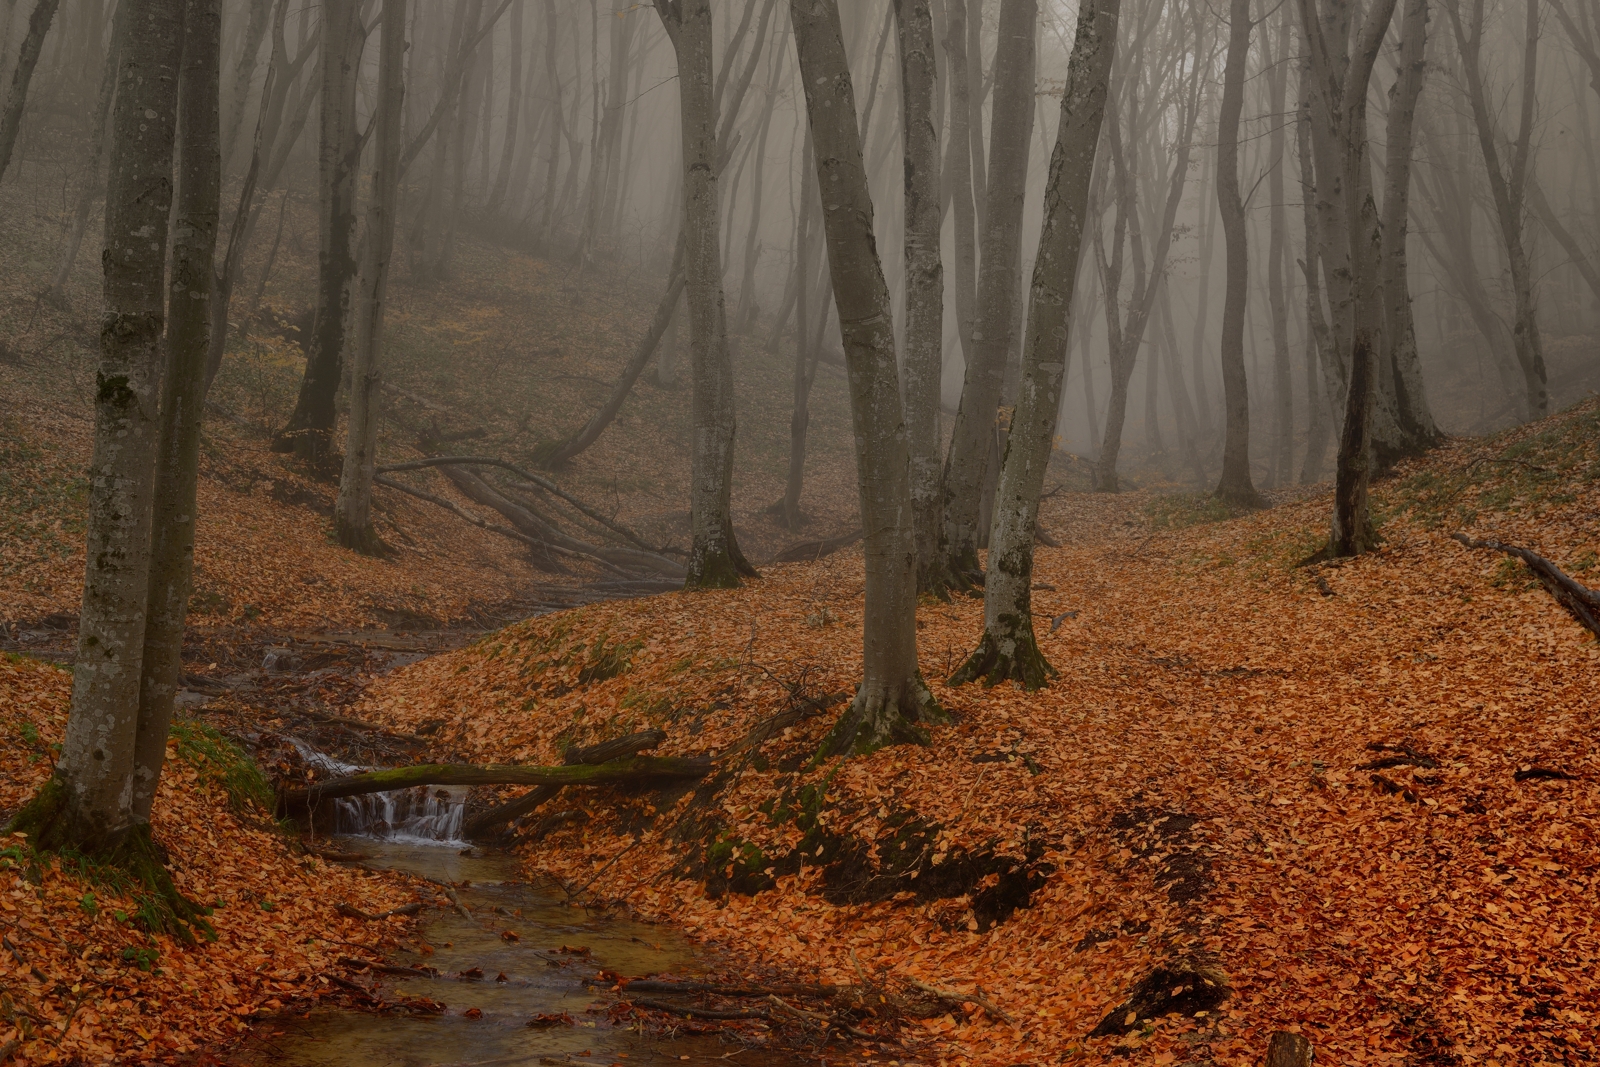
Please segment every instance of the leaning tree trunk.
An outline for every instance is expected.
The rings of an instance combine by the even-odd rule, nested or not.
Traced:
[[[741,574],[755,574],[738,549],[731,521],[732,462],[736,427],[731,361],[726,334],[726,311],[721,276],[717,179],[719,166],[712,66],[712,17],[708,0],[656,0],[658,10],[677,54],[684,169],[683,194],[686,287],[690,320],[693,442],[691,484],[691,544],[686,588],[726,588],[738,586]]]
[[[943,272],[940,243],[941,233],[939,135],[933,116],[933,102],[937,89],[934,32],[929,0],[894,0],[900,53],[904,187],[904,260],[905,268],[904,399],[910,454],[911,491],[918,565],[917,590],[946,596],[951,581],[942,546],[942,472],[939,453],[943,344]]]
[[[991,177],[986,194],[976,317],[961,399],[944,468],[944,530],[948,565],[953,573],[975,581],[981,568],[977,556],[980,539],[981,494],[990,460],[1003,379],[1016,327],[1021,285],[1018,254],[1034,108],[1034,38],[1038,15],[1037,0],[1003,0],[1000,12],[990,153]]]
[[[28,91],[32,76],[59,4],[59,0],[38,0],[31,15],[3,110],[0,114],[0,177],[4,176],[12,156],[26,105]],[[99,33],[99,27],[94,27],[93,32]]]
[[[135,748],[133,815],[137,822],[149,822],[164,760],[174,703],[182,673],[181,655],[192,572],[197,506],[196,494],[204,401],[204,383],[214,279],[213,262],[220,214],[221,177],[219,100],[221,0],[189,0],[186,12],[179,93],[179,166],[167,324],[167,351],[156,472],[146,626],[143,643],[141,694]]]
[[[380,555],[387,549],[374,530],[371,517],[373,481],[376,470],[376,441],[380,410],[381,365],[387,285],[395,230],[403,133],[401,125],[403,115],[406,0],[383,0],[376,123],[376,149],[357,302],[353,314],[354,339],[347,441],[334,517],[336,534],[343,546],[370,555]]]
[[[221,152],[224,167],[231,162],[237,141],[244,124],[245,110],[261,47],[272,19],[275,6],[287,7],[285,0],[249,0],[245,25],[242,31],[238,56],[220,124]]]
[[[952,684],[984,678],[990,686],[1008,678],[1031,690],[1042,686],[1053,671],[1038,648],[1032,622],[1031,599],[1033,552],[1039,501],[1052,448],[1068,358],[1069,325],[1096,150],[1104,114],[1121,0],[1086,0],[1080,8],[1075,42],[1063,93],[1057,138],[1050,164],[1039,250],[1033,273],[1020,388],[1000,477],[994,533],[987,562],[984,632],[978,648],[952,678]]]
[[[1236,506],[1259,506],[1261,502],[1253,484],[1250,466],[1250,410],[1243,347],[1248,280],[1246,221],[1239,184],[1239,130],[1250,41],[1250,0],[1230,0],[1229,36],[1219,117],[1217,195],[1226,248],[1226,286],[1220,347],[1225,399],[1225,438],[1223,467],[1215,495]]]
[[[134,824],[132,805],[135,749],[148,588],[151,525],[163,350],[165,264],[184,0],[124,0],[130,7],[115,106],[103,252],[104,306],[95,406],[95,439],[90,466],[86,566],[71,711],[52,780],[18,815],[11,829],[27,831],[35,848],[107,852],[121,844]]]
[[[324,467],[332,460],[335,408],[357,271],[353,245],[356,225],[356,179],[361,145],[356,116],[356,91],[361,42],[359,0],[325,0],[322,42],[319,165],[320,229],[317,305],[305,370],[295,409],[272,443],[275,451],[290,452],[314,466]]]
[[[865,753],[887,744],[929,741],[921,724],[948,721],[927,689],[918,670],[916,642],[916,561],[910,497],[909,452],[898,378],[890,296],[875,246],[873,214],[837,0],[791,0],[790,9],[816,160],[818,185],[825,190],[823,222],[850,388],[861,514],[865,533],[866,585],[863,630],[863,679],[852,704],[823,743],[829,753]]]

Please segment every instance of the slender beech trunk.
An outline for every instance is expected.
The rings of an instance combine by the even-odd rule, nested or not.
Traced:
[[[947,0],[947,20],[945,46],[947,79],[950,83],[951,105],[943,180],[949,184],[954,234],[954,275],[953,300],[958,337],[964,362],[970,364],[976,360],[973,338],[977,267],[976,235],[969,140],[968,67],[966,56],[966,0]]]
[[[37,0],[30,18],[0,119],[0,179],[4,176],[11,160],[26,105],[29,85],[59,4],[59,0]]]
[[[134,820],[149,823],[164,759],[176,694],[182,678],[182,649],[192,571],[196,523],[199,452],[204,408],[204,381],[214,277],[213,262],[220,215],[221,176],[219,100],[221,0],[187,0],[179,90],[179,160],[167,321],[167,366],[165,370],[153,509],[151,553],[133,789]]]
[[[871,202],[837,0],[791,0],[790,10],[814,147],[818,185],[829,192],[823,203],[823,225],[849,380],[866,563],[866,585],[863,627],[863,679],[854,701],[822,745],[826,753],[865,753],[888,744],[930,741],[921,724],[949,721],[924,684],[916,660],[916,556],[909,471],[910,457],[897,368],[890,295],[876,250]]]
[[[319,157],[319,244],[316,310],[306,365],[295,409],[272,443],[275,451],[290,452],[314,467],[326,469],[332,461],[337,396],[357,274],[354,245],[356,222],[356,181],[361,148],[356,118],[356,91],[361,47],[360,0],[325,0],[322,31]]]
[[[765,102],[759,124],[759,132],[755,148],[755,167],[750,212],[742,258],[742,273],[739,291],[739,303],[735,316],[736,332],[747,333],[755,328],[758,312],[756,297],[755,274],[761,251],[758,241],[763,202],[766,153],[769,133],[778,97],[778,59],[782,49],[774,46],[769,64],[768,86],[764,91]]]
[[[104,193],[103,171],[105,150],[110,138],[109,124],[119,68],[121,28],[126,22],[127,5],[119,3],[113,19],[114,23],[101,81],[97,95],[88,156],[85,162],[71,226],[62,248],[52,280],[46,291],[46,299],[60,308],[67,305],[65,287],[74,269],[95,203]]]
[[[1223,467],[1215,495],[1233,505],[1255,507],[1261,503],[1252,481],[1249,452],[1250,418],[1248,388],[1243,349],[1248,279],[1246,222],[1239,184],[1239,130],[1251,33],[1250,0],[1229,0],[1229,36],[1218,125],[1217,174],[1217,197],[1226,246],[1226,287],[1220,347],[1225,399],[1225,438]]]
[[[738,586],[741,574],[755,574],[738,549],[731,518],[731,481],[736,424],[731,362],[726,333],[725,299],[721,279],[717,177],[720,170],[712,69],[712,19],[709,0],[656,0],[656,6],[677,54],[684,169],[683,192],[686,290],[690,317],[693,443],[691,483],[691,544],[686,588],[726,588]]]
[[[1462,71],[1508,264],[1515,308],[1513,335],[1516,358],[1524,378],[1526,418],[1540,418],[1548,413],[1547,377],[1533,289],[1533,269],[1526,250],[1523,231],[1526,183],[1529,175],[1534,120],[1539,26],[1539,0],[1525,0],[1525,25],[1519,126],[1508,167],[1501,162],[1500,133],[1496,130],[1481,65],[1484,28],[1484,0],[1472,0],[1468,23],[1463,23],[1460,0],[1448,0],[1446,4],[1462,60]]]
[[[1390,95],[1386,132],[1387,137],[1382,204],[1380,281],[1385,317],[1384,343],[1385,377],[1391,383],[1398,440],[1390,445],[1404,455],[1419,452],[1436,443],[1441,435],[1426,401],[1415,331],[1407,265],[1407,241],[1415,115],[1426,75],[1425,57],[1428,16],[1428,0],[1405,0],[1402,16],[1398,70]],[[1393,454],[1378,457],[1387,462],[1399,457]]]
[[[559,28],[555,0],[545,0],[545,68],[550,94],[550,106],[553,118],[549,130],[543,212],[540,228],[541,239],[546,242],[550,240],[556,192],[564,118],[561,82],[558,67],[558,36]]]
[[[987,561],[984,632],[978,648],[952,678],[952,684],[984,678],[989,686],[1010,679],[1029,689],[1039,688],[1054,671],[1039,650],[1032,622],[1031,599],[1033,555],[1039,500],[1051,453],[1069,352],[1069,329],[1091,178],[1105,108],[1121,0],[1083,0],[1062,100],[1056,143],[1051,157],[1038,255],[1033,270],[1019,394],[1000,477],[994,534]]]
[[[493,216],[502,206],[510,185],[512,166],[517,153],[523,74],[523,16],[524,0],[514,0],[510,12],[509,32],[510,38],[510,65],[505,130],[498,169],[485,209],[488,215]]]
[[[962,395],[944,468],[944,530],[946,555],[952,575],[973,582],[979,581],[980,498],[994,438],[1003,378],[1015,331],[1021,286],[1018,252],[1034,111],[1034,36],[1038,18],[1037,0],[1003,0],[1000,12],[990,158],[992,168],[983,233],[976,322],[973,331],[973,348],[965,371]]]
[[[1215,156],[1212,165],[1202,174],[1199,209],[1200,215],[1199,258],[1197,266],[1199,277],[1196,299],[1191,354],[1191,371],[1200,433],[1209,440],[1213,432],[1213,412],[1206,380],[1207,327],[1211,302],[1210,289],[1217,224],[1217,200],[1215,194]]]
[[[1288,484],[1292,477],[1293,445],[1293,401],[1288,332],[1288,316],[1284,266],[1288,239],[1286,211],[1284,200],[1286,157],[1286,119],[1273,118],[1268,149],[1269,248],[1267,274],[1267,286],[1271,325],[1274,409],[1273,446],[1269,484],[1274,487]],[[1276,55],[1269,77],[1270,115],[1286,117],[1288,68],[1291,43],[1292,11],[1285,4],[1280,16]]]
[[[52,780],[18,815],[11,828],[28,832],[35,848],[105,852],[118,848],[136,822],[133,811],[135,751],[149,585],[150,546],[163,354],[165,258],[172,193],[173,147],[185,3],[181,0],[124,0],[130,5],[114,112],[103,253],[104,303],[96,394],[94,447],[90,464],[86,566],[71,710]]]
[[[946,595],[950,580],[942,547],[942,490],[940,405],[943,364],[943,269],[941,255],[940,163],[938,130],[933,119],[933,102],[937,89],[934,29],[929,0],[894,0],[900,60],[903,154],[905,309],[903,377],[919,592]]]
[[[804,521],[800,508],[809,420],[809,396],[816,364],[815,354],[820,340],[811,330],[810,301],[812,286],[811,252],[813,219],[819,196],[816,186],[814,150],[810,128],[805,133],[801,165],[801,180],[794,249],[798,286],[796,294],[796,335],[792,374],[792,405],[789,455],[785,492],[774,510],[781,524],[789,531],[797,531]]]
[[[387,549],[374,530],[371,517],[373,479],[375,475],[377,429],[380,416],[381,360],[387,287],[397,214],[403,132],[401,128],[405,90],[406,0],[383,0],[376,111],[376,146],[359,285],[352,317],[353,337],[348,435],[334,517],[336,534],[343,546],[370,555],[381,555]]]
[[[1331,374],[1335,362],[1331,350],[1332,340],[1323,307],[1319,250],[1322,246],[1317,205],[1317,184],[1311,132],[1311,62],[1308,57],[1301,62],[1296,132],[1301,192],[1305,258],[1299,262],[1305,280],[1306,340],[1306,368],[1308,419],[1307,445],[1299,476],[1299,484],[1308,485],[1320,481],[1329,432],[1328,395],[1321,385]]]
[[[248,0],[246,19],[240,39],[239,50],[228,93],[224,101],[220,128],[222,161],[224,166],[231,162],[244,122],[245,111],[261,48],[273,16],[274,0]]]

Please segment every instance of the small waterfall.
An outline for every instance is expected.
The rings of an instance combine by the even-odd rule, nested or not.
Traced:
[[[463,823],[468,789],[432,786],[417,786],[403,789],[336,799],[334,833],[411,844],[467,845],[459,836]],[[313,748],[299,739],[288,738],[308,765],[328,775],[340,777],[379,769],[341,762]]]

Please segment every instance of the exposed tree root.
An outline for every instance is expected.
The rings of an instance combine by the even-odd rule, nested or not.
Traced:
[[[948,685],[966,684],[982,679],[985,685],[991,687],[1003,681],[1013,681],[1030,691],[1044,687],[1057,672],[1042,655],[1030,625],[1005,625],[1006,633],[998,634],[992,629],[986,628],[978,647],[951,677]]]
[[[818,754],[819,758],[840,755],[866,755],[886,746],[902,744],[928,745],[932,739],[923,726],[948,723],[953,721],[928,690],[919,673],[915,672],[898,694],[891,694],[879,688],[862,685],[851,705],[823,741]]]

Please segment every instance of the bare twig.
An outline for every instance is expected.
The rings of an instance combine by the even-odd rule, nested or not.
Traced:
[[[918,990],[950,1003],[958,1004],[970,1002],[984,1009],[992,1017],[997,1018],[1018,1029],[1018,1024],[1014,1019],[981,993],[966,993],[944,989],[907,977],[905,981]]]

